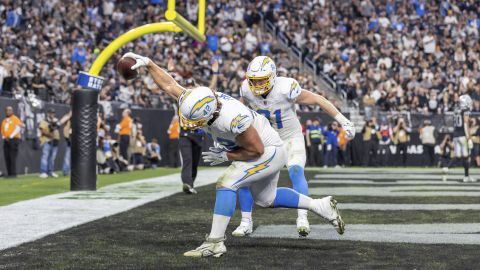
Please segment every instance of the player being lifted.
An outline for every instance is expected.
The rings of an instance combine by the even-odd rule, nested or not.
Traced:
[[[347,139],[353,139],[355,132],[353,124],[346,118],[324,97],[301,88],[297,81],[293,78],[281,77],[276,77],[276,66],[272,59],[266,56],[257,56],[250,63],[247,69],[246,78],[242,83],[240,92],[241,96],[240,101],[267,118],[272,126],[279,134],[284,143],[287,156],[287,166],[293,189],[306,196],[308,195],[308,185],[304,173],[306,159],[305,144],[300,124],[296,112],[295,104],[310,105],[318,105],[328,114],[341,124],[346,133]],[[241,223],[232,234],[236,236],[243,236],[252,233],[253,225],[252,215],[253,199],[247,186],[239,189],[239,199],[242,216]],[[307,216],[308,210],[299,209],[296,222],[299,236],[305,237],[311,232]]]
[[[223,93],[215,93],[207,87],[197,87],[193,89],[186,89],[178,84],[167,72],[159,67],[148,58],[128,52],[124,57],[133,57],[137,62],[132,68],[146,67],[159,88],[178,100],[179,115],[182,126],[191,129],[202,127],[204,131],[210,134],[219,147],[211,147],[209,152],[202,153],[204,160],[212,165],[223,163],[229,160],[234,161],[217,181],[216,200],[211,231],[202,245],[196,249],[184,253],[185,256],[196,257],[220,256],[227,252],[224,244],[226,228],[235,210],[237,189],[248,186],[252,193],[254,201],[259,205],[265,207],[298,208],[310,210],[329,221],[335,228],[340,235],[344,233],[344,224],[336,207],[336,201],[330,196],[319,199],[313,199],[301,194],[290,188],[277,188],[279,172],[285,165],[286,155],[283,143],[278,134],[270,125],[266,118],[249,109],[239,101]]]
[[[472,143],[469,131],[469,114],[472,108],[473,103],[472,100],[468,94],[465,94],[460,96],[456,105],[454,109],[454,125],[453,140],[455,157],[457,160],[461,159],[463,164],[464,170],[464,175],[463,182],[477,182],[473,177],[469,176],[469,164],[470,162],[469,157],[470,147],[469,147]],[[445,174],[448,170],[448,169],[443,171]]]

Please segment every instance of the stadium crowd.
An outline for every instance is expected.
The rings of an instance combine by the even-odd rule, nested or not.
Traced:
[[[259,5],[267,20],[274,22],[278,32],[284,34],[288,39],[291,46],[295,46],[302,50],[305,57],[315,61],[319,71],[333,79],[339,88],[346,91],[348,99],[357,101],[365,107],[366,118],[370,119],[376,109],[383,111],[405,111],[436,114],[452,110],[454,103],[461,93],[469,92],[474,102],[474,111],[480,111],[480,44],[479,39],[480,17],[480,6],[476,0],[448,0],[428,1],[420,0],[398,1],[393,0],[313,1],[306,2],[301,0],[283,1],[272,0],[262,1]]]
[[[0,4],[0,32],[2,36],[0,43],[0,92],[6,96],[19,96],[33,93],[43,101],[69,104],[71,93],[76,88],[77,72],[87,70],[103,48],[128,29],[152,22],[165,21],[164,14],[166,7],[166,1],[159,0],[143,1],[116,1],[110,0],[98,1],[16,1],[2,0]],[[177,79],[186,85],[205,84],[211,74],[210,66],[215,61],[220,62],[220,75],[216,88],[233,96],[238,96],[240,84],[244,78],[247,64],[255,55],[264,54],[272,56],[279,67],[279,74],[295,75],[303,87],[307,89],[317,90],[312,78],[301,74],[296,66],[288,59],[288,55],[277,48],[272,37],[262,32],[259,25],[260,17],[255,3],[237,1],[217,1],[208,3],[206,15],[209,21],[207,28],[207,40],[204,44],[194,41],[183,34],[165,33],[144,36],[128,44],[112,57],[100,73],[107,80],[100,94],[102,105],[107,106],[110,101],[116,101],[130,107],[150,107],[172,109],[173,100],[162,94],[154,95],[151,90],[156,87],[151,77],[146,75],[137,80],[125,81],[116,72],[116,64],[120,56],[127,50],[150,56],[156,63],[166,67],[171,58],[176,66]],[[197,1],[190,0],[177,2],[177,10],[191,21],[197,21]]]

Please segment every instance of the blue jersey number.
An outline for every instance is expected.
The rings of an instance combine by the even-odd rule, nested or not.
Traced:
[[[276,125],[277,123],[277,128],[279,129],[283,128],[283,126],[281,118],[281,110],[279,109],[275,111],[274,110]],[[259,114],[263,114],[270,122],[272,125],[271,121],[270,116],[270,111],[266,110],[259,110],[257,111]]]

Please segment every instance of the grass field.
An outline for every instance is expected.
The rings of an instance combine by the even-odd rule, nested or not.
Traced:
[[[205,234],[209,232],[214,202],[214,185],[198,188],[200,194],[193,196],[178,194],[165,198],[129,211],[88,223],[42,239],[0,252],[0,269],[207,269],[395,269],[478,269],[480,262],[480,245],[448,244],[428,244],[322,240],[309,239],[259,238],[252,237],[236,238],[229,236],[239,221],[239,211],[237,211],[227,231],[227,254],[220,258],[192,259],[183,257],[182,253],[201,244]],[[401,210],[397,211],[343,210],[342,214],[347,225],[362,224],[396,224],[469,223],[476,224],[480,222],[480,211],[474,210],[411,211]],[[337,196],[340,203],[366,202],[371,203],[423,203],[432,204],[439,203],[480,204],[480,199],[476,197],[449,196],[439,197]],[[295,224],[296,211],[284,209],[261,209],[257,207],[254,213],[255,227],[274,224]],[[288,175],[284,170],[281,175],[280,186],[289,186]],[[310,224],[326,224],[323,220],[310,214]],[[307,177],[312,180],[320,171],[307,171]],[[321,183],[313,183],[310,188],[320,188],[325,186]],[[459,183],[463,190],[475,184],[465,185]],[[480,233],[479,227],[476,233]]]
[[[70,191],[70,177],[65,177],[41,179],[36,175],[29,175],[27,176],[20,176],[14,179],[9,178],[5,179],[0,179],[0,206],[7,205],[19,201],[37,198],[43,196]],[[104,175],[98,175],[97,180],[97,188],[113,184],[131,181],[141,179],[161,176],[179,172],[179,169],[169,168],[160,168],[156,169],[152,169],[139,171],[135,171],[116,174]]]

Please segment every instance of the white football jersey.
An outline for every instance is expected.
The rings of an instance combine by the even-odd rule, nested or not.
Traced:
[[[209,126],[204,127],[205,132],[211,136],[213,140],[220,144],[224,148],[230,151],[239,148],[235,141],[236,136],[243,132],[251,125],[256,129],[265,147],[270,146],[282,146],[283,142],[276,131],[271,126],[266,118],[253,111],[237,100],[223,93],[217,93],[218,97],[218,101],[222,104],[219,117]]]
[[[282,140],[284,140],[295,137],[303,137],[300,123],[297,117],[295,105],[295,101],[301,92],[301,88],[296,80],[292,78],[282,77],[276,77],[274,86],[270,93],[265,98],[262,96],[255,96],[249,89],[247,80],[244,80],[241,87],[240,94],[246,102],[248,106],[259,113],[264,115],[270,122],[270,123],[279,134]]]

